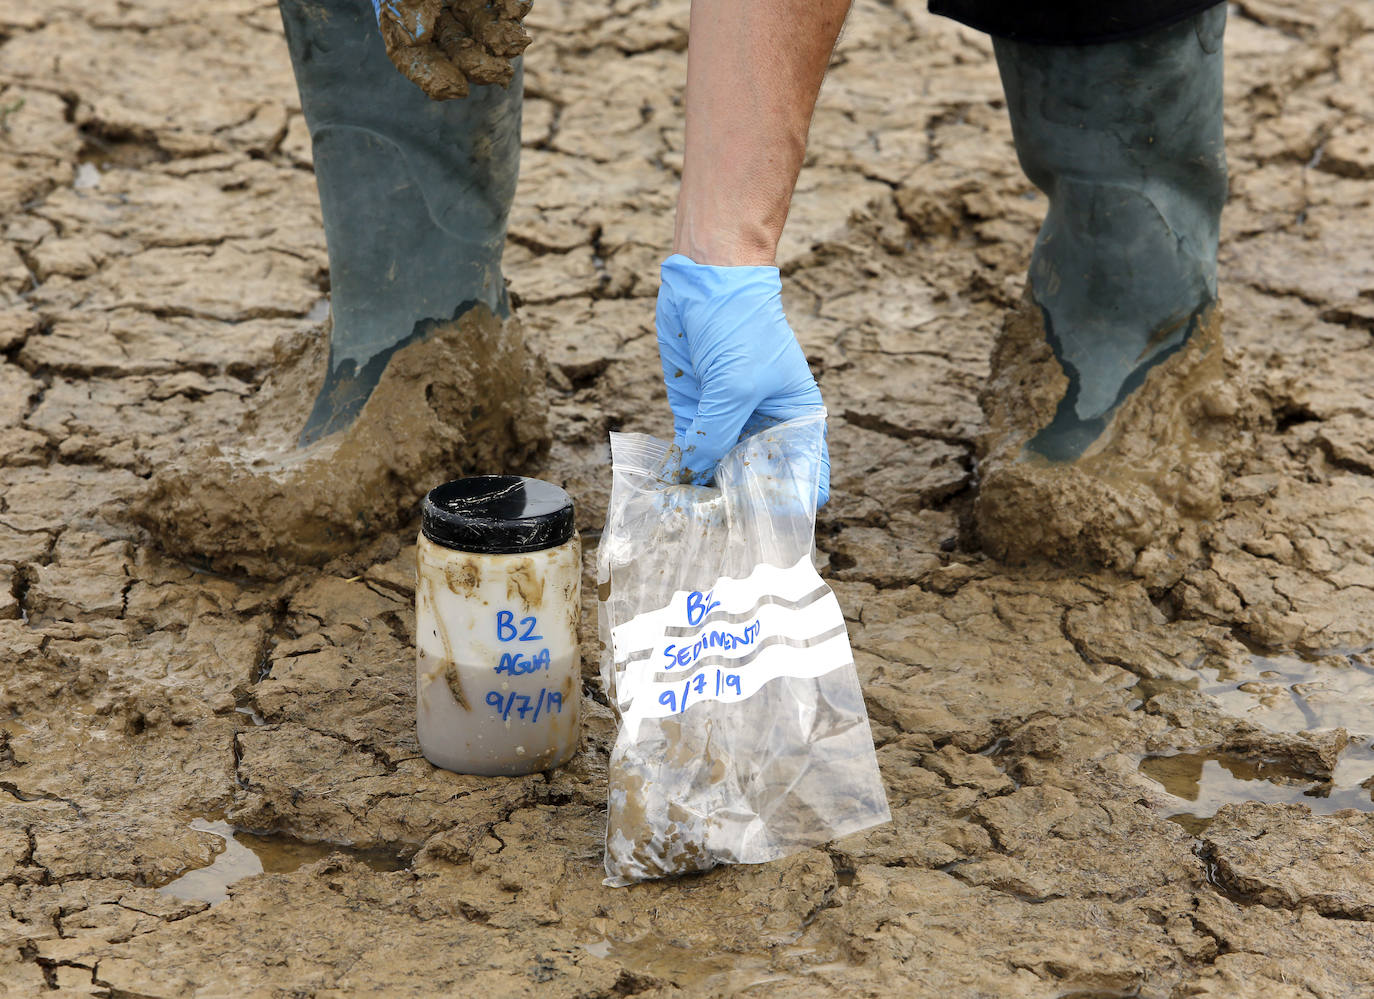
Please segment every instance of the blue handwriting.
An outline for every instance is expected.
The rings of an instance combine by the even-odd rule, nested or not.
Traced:
[[[693,696],[700,697],[710,689],[713,679],[715,697],[720,698],[723,693],[727,695],[732,692],[736,695],[742,695],[741,677],[738,673],[716,669],[712,678],[709,672],[700,672],[684,681],[680,691],[675,687],[663,690],[658,699],[660,704],[666,705],[671,713],[678,713],[686,709],[689,701]]]
[[[528,658],[524,652],[503,652],[499,663],[494,669],[495,673],[513,676],[520,676],[542,670],[549,671],[551,660],[551,651],[546,648],[540,650],[532,656]]]
[[[705,632],[691,645],[679,648],[674,644],[669,644],[662,653],[669,661],[665,669],[683,668],[691,665],[705,652],[713,648],[719,648],[726,652],[753,644],[759,638],[761,626],[757,620],[745,628],[741,635],[718,629]]]
[[[552,711],[561,714],[563,703],[563,693],[541,688],[537,695],[516,693],[504,694],[500,691],[494,690],[488,692],[485,697],[485,703],[497,710],[503,720],[509,721],[513,711],[521,722],[528,719],[531,723],[538,721],[541,712]]]
[[[542,636],[534,633],[537,624],[536,617],[530,616],[520,619],[520,625],[524,626],[523,635],[516,626],[513,612],[506,610],[497,612],[496,621],[497,637],[500,642],[504,643],[518,640],[522,642],[535,641],[543,641]]]
[[[688,623],[692,627],[700,623],[709,612],[720,606],[720,601],[713,600],[713,591],[709,591],[704,595],[698,591],[694,591],[688,594],[686,610]]]

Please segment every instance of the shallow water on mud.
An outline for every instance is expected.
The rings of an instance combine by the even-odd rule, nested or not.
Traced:
[[[1142,680],[1136,688],[1143,700],[1170,687],[1186,687],[1207,695],[1225,712],[1276,732],[1295,732],[1343,727],[1353,733],[1374,735],[1374,670],[1367,651],[1309,659],[1291,655],[1253,656],[1247,664],[1222,669],[1200,666],[1197,680],[1184,683],[1163,679]]]
[[[1374,731],[1374,667],[1367,662],[1367,653],[1345,655],[1334,654],[1311,660],[1289,655],[1253,657],[1249,665],[1233,671],[1199,670],[1212,680],[1202,682],[1201,691],[1212,696],[1226,712],[1275,730],[1291,732],[1342,727],[1356,734]]]
[[[1353,745],[1343,753],[1331,781],[1316,781],[1289,765],[1277,760],[1257,760],[1233,753],[1208,750],[1147,757],[1140,763],[1140,771],[1178,800],[1178,810],[1165,815],[1195,836],[1204,831],[1222,804],[1250,801],[1304,804],[1315,813],[1326,814],[1347,808],[1374,811],[1374,747]]]
[[[1364,652],[1307,659],[1291,655],[1254,655],[1247,664],[1225,669],[1199,667],[1197,680],[1184,683],[1166,680],[1142,681],[1137,688],[1143,700],[1169,687],[1188,687],[1210,696],[1221,710],[1278,733],[1347,728],[1357,739],[1342,752],[1330,781],[1315,780],[1288,763],[1221,751],[1203,749],[1145,757],[1139,770],[1179,801],[1179,809],[1166,816],[1197,836],[1223,804],[1250,801],[1304,804],[1321,815],[1347,808],[1374,811],[1374,745],[1368,744],[1369,734],[1374,731],[1374,670]]]
[[[227,900],[229,887],[243,879],[260,873],[290,873],[335,853],[345,853],[379,871],[392,871],[404,868],[407,862],[384,851],[362,851],[330,843],[311,843],[285,836],[255,834],[238,829],[226,822],[195,819],[190,824],[191,828],[221,837],[225,846],[209,866],[190,871],[158,889],[161,893],[184,899],[199,899],[215,904]]]

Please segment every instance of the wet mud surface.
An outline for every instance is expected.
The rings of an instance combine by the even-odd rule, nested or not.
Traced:
[[[274,5],[257,0],[127,3],[0,4],[0,995],[611,995],[1352,996],[1374,992],[1374,847],[1369,654],[1374,642],[1374,183],[1374,17],[1366,3],[1246,0],[1234,6],[1226,42],[1231,197],[1222,226],[1222,331],[1236,408],[1208,414],[1231,427],[1182,558],[1125,534],[1109,571],[1065,567],[983,541],[977,451],[990,424],[978,402],[1003,317],[1016,307],[1043,203],[1017,169],[989,42],[909,2],[857,4],[824,90],[782,255],[786,306],[831,406],[832,499],[818,521],[823,567],[846,611],[894,822],[779,862],[613,891],[600,886],[611,715],[597,693],[593,561],[610,479],[606,432],[669,428],[651,327],[657,262],[667,252],[681,136],[686,4],[540,3],[528,16],[524,160],[506,260],[511,292],[530,340],[545,356],[551,449],[515,469],[560,481],[578,501],[584,534],[584,747],[564,770],[508,780],[457,777],[424,762],[414,731],[414,522],[270,582],[167,555],[132,515],[154,481],[205,442],[229,446],[270,387],[277,358],[320,319],[328,278],[307,140]]]
[[[459,99],[469,94],[470,84],[507,86],[513,77],[512,60],[520,55],[531,39],[520,24],[531,8],[530,0],[498,0],[494,4],[481,0],[389,0],[379,6],[381,33],[391,62],[429,96],[436,100]]]

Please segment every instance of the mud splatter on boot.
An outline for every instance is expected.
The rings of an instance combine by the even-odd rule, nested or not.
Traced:
[[[1071,568],[1105,567],[1137,575],[1154,587],[1178,580],[1192,560],[1201,555],[1198,525],[1219,514],[1223,478],[1252,407],[1223,356],[1219,306],[1208,309],[1184,347],[1151,369],[1140,388],[1123,402],[1098,437],[1075,462],[1051,462],[1026,446],[1054,418],[1070,382],[1046,339],[1040,311],[1028,295],[1009,317],[993,350],[991,374],[980,398],[990,429],[978,443],[981,481],[975,511],[979,534],[987,552],[1006,561],[1046,560]]]
[[[432,99],[444,100],[467,97],[470,84],[508,86],[513,79],[513,60],[519,57],[531,40],[522,23],[532,6],[531,0],[448,0],[385,0],[380,5],[380,26],[387,54],[396,67]]]
[[[354,549],[365,539],[400,525],[417,510],[422,494],[435,483],[470,471],[519,468],[547,443],[545,377],[542,361],[527,348],[518,321],[498,319],[479,305],[455,321],[436,327],[427,337],[396,352],[353,426],[301,449],[295,437],[323,372],[328,336],[317,334],[287,348],[240,429],[245,440],[235,446],[204,445],[176,465],[159,471],[131,512],[172,553],[201,560],[217,569],[274,577],[284,575],[301,563],[318,563]]]

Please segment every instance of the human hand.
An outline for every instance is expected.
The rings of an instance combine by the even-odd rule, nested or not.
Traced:
[[[467,96],[469,83],[508,85],[513,77],[512,62],[531,41],[521,22],[530,9],[532,0],[371,0],[388,55],[399,71],[437,101]]]
[[[675,445],[681,450],[683,475],[699,485],[710,481],[721,458],[757,420],[774,422],[799,416],[823,406],[821,395],[801,348],[782,311],[780,271],[773,266],[703,266],[678,253],[663,262],[656,312],[657,334],[665,383],[674,420]],[[822,460],[818,507],[828,500],[830,467],[827,448]]]

